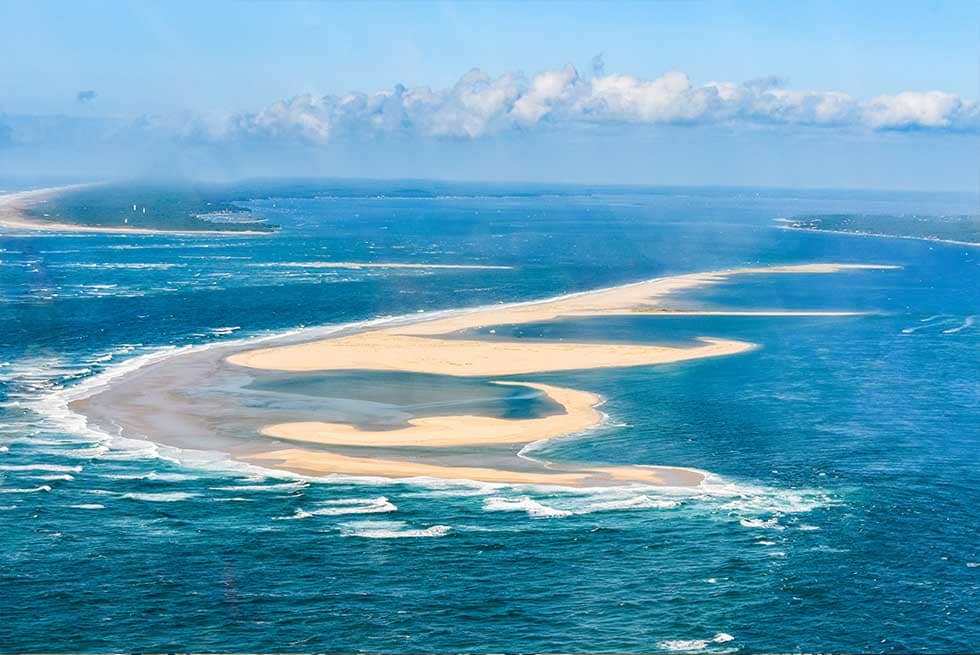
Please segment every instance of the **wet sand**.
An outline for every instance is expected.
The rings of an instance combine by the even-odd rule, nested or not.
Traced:
[[[227,357],[229,363],[247,368],[283,371],[384,370],[459,376],[503,376],[586,369],[652,365],[744,353],[755,344],[727,339],[701,338],[703,345],[685,348],[624,344],[513,342],[446,338],[461,332],[494,325],[531,323],[570,317],[588,317],[661,312],[658,302],[670,294],[723,281],[734,275],[773,274],[824,274],[852,270],[895,268],[887,266],[848,264],[811,264],[805,265],[739,269],[669,277],[543,301],[478,309],[466,313],[341,337],[242,352]],[[291,442],[294,446],[250,455],[247,460],[309,473],[335,473],[397,477],[420,476],[514,483],[580,484],[635,482],[686,486],[699,484],[705,476],[697,470],[660,467],[582,467],[542,473],[467,466],[445,467],[424,462],[348,456],[298,447],[297,443],[322,446],[355,446],[368,449],[420,447],[437,448],[499,444],[522,444],[583,431],[601,423],[601,415],[595,408],[599,398],[587,392],[524,382],[508,382],[540,390],[564,408],[563,416],[512,421],[471,415],[414,419],[405,427],[389,430],[360,430],[345,422],[297,421],[267,425],[261,429],[262,434]],[[682,312],[689,315],[848,316],[855,312],[774,312]]]
[[[671,314],[662,304],[670,295],[740,275],[771,274],[819,274],[890,266],[813,264],[730,270],[668,277],[546,300],[440,313],[437,317],[409,316],[379,324],[368,323],[340,329],[328,338],[311,339],[309,332],[264,339],[275,347],[256,348],[256,341],[235,342],[163,357],[125,374],[70,406],[93,426],[113,435],[145,439],[181,449],[219,451],[241,461],[306,474],[471,480],[491,483],[596,486],[631,484],[690,487],[703,482],[706,473],[690,468],[553,461],[522,455],[522,449],[532,442],[584,432],[602,426],[601,397],[588,391],[512,379],[481,382],[480,378],[611,367],[656,365],[746,353],[756,346],[743,341],[702,337],[698,345],[688,347],[630,344],[480,340],[465,331],[497,325],[510,325],[573,317]],[[517,419],[456,410],[474,405],[452,400],[454,381],[469,380],[469,391],[487,385],[519,388],[549,408]],[[298,376],[336,373],[402,376],[399,383],[314,385],[296,393],[283,393],[282,380],[295,384]],[[399,401],[398,384],[407,385],[417,398],[422,385],[436,385],[440,402],[427,409],[412,409],[412,402]],[[683,311],[684,315],[842,316],[851,312],[716,311]],[[387,401],[380,400],[375,384],[384,384]],[[493,402],[500,401],[500,392],[484,394]]]

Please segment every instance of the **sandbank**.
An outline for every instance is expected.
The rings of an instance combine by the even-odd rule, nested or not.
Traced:
[[[227,358],[228,363],[247,368],[293,372],[352,370],[396,371],[470,377],[510,376],[561,371],[663,364],[743,353],[756,346],[748,342],[702,337],[698,346],[679,347],[633,344],[477,340],[463,337],[457,333],[497,325],[515,325],[573,317],[664,313],[713,316],[854,316],[859,312],[785,311],[667,311],[658,304],[670,294],[720,282],[736,275],[769,274],[827,274],[850,270],[897,268],[892,266],[857,264],[807,264],[803,265],[745,268],[674,276],[540,301],[480,308],[468,312],[340,337],[236,353]],[[653,485],[698,486],[705,474],[693,469],[639,466],[553,466],[554,470],[539,472],[472,466],[446,466],[410,460],[353,456],[322,450],[323,446],[371,448],[444,448],[526,443],[577,433],[600,424],[602,416],[595,406],[602,400],[590,392],[522,381],[496,382],[539,390],[564,409],[560,415],[518,420],[468,415],[414,418],[404,427],[386,430],[361,430],[347,423],[312,421],[286,422],[265,426],[260,433],[283,441],[308,445],[310,449],[297,446],[250,454],[246,460],[305,473],[405,477],[429,477],[515,484],[589,485],[633,482]]]

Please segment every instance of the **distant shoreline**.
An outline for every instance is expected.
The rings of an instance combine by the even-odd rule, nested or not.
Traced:
[[[198,235],[247,236],[268,235],[272,232],[252,230],[173,230],[146,228],[97,226],[40,220],[29,215],[26,210],[37,206],[58,195],[67,191],[98,186],[99,182],[37,189],[0,195],[0,227],[18,230],[53,232],[76,232],[133,235],[174,235],[189,236]]]
[[[773,220],[780,224],[773,226],[779,229],[802,232],[844,235],[851,236],[901,239],[921,241],[971,247],[980,247],[980,243],[931,237],[923,237],[908,235],[898,235],[881,233],[858,231],[836,230],[802,227],[786,224],[790,219],[777,218]]]

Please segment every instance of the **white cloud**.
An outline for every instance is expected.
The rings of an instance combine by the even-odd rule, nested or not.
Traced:
[[[963,100],[955,95],[938,91],[922,92],[905,92],[890,96],[879,96],[862,104],[862,116],[865,123],[874,128],[950,128],[966,130],[980,129],[980,104]]]
[[[435,90],[425,86],[409,88],[399,85],[388,91],[319,96],[301,95],[279,101],[258,112],[209,117],[190,113],[138,117],[134,120],[106,119],[83,129],[70,126],[64,129],[99,140],[124,142],[148,137],[159,140],[172,139],[186,143],[245,143],[258,142],[326,144],[337,139],[400,136],[442,139],[471,139],[518,130],[569,128],[576,125],[609,123],[632,125],[673,124],[768,125],[817,126],[873,130],[919,130],[980,133],[980,103],[941,91],[907,92],[861,100],[842,92],[789,89],[779,78],[764,78],[740,83],[717,81],[696,84],[683,72],[671,71],[652,79],[606,72],[601,60],[595,61],[592,74],[583,76],[571,65],[533,75],[505,74],[494,78],[476,68],[466,73],[451,88]],[[36,126],[0,127],[0,143],[27,144],[43,140],[46,133],[60,133],[42,119]]]
[[[207,130],[217,139],[252,138],[297,140],[323,144],[338,136],[370,136],[393,134],[471,139],[516,128],[526,129],[545,123],[552,125],[610,122],[640,124],[742,123],[864,127],[876,130],[913,129],[980,131],[980,105],[945,92],[909,92],[860,101],[845,93],[786,89],[776,77],[740,83],[710,82],[697,86],[683,72],[671,71],[651,80],[620,74],[605,74],[602,66],[597,66],[592,77],[583,77],[570,64],[561,69],[541,72],[529,80],[520,74],[508,74],[493,78],[476,68],[463,75],[452,88],[434,91],[428,87],[407,89],[399,85],[392,90],[371,94],[355,93],[344,96],[300,96],[276,103],[258,113],[231,116],[222,127],[211,125]]]

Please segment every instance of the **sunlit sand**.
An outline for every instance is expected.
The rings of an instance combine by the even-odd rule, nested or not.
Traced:
[[[654,365],[745,353],[756,345],[729,339],[702,338],[698,346],[676,347],[634,344],[498,341],[463,338],[457,333],[491,326],[524,324],[564,318],[658,313],[715,316],[851,316],[857,312],[781,311],[669,311],[659,305],[667,295],[724,281],[734,275],[773,274],[827,274],[851,270],[895,268],[890,266],[855,264],[809,264],[803,265],[737,269],[668,277],[536,302],[504,305],[336,338],[243,352],[227,357],[229,362],[242,367],[295,372],[350,370],[395,371],[473,377],[509,376],[573,370]],[[602,399],[589,392],[526,382],[509,381],[496,383],[519,385],[542,391],[563,408],[561,415],[527,419],[504,419],[470,415],[415,418],[404,427],[387,430],[360,430],[349,424],[311,421],[280,423],[264,427],[262,434],[298,444],[387,448],[412,447],[437,448],[499,444],[522,444],[584,431],[601,423],[602,415],[595,407]],[[698,470],[667,467],[564,467],[552,472],[532,472],[463,466],[444,466],[383,458],[355,457],[295,446],[251,455],[247,459],[302,472],[399,477],[419,476],[492,482],[573,485],[632,482],[659,485],[687,486],[700,484],[705,475]]]

